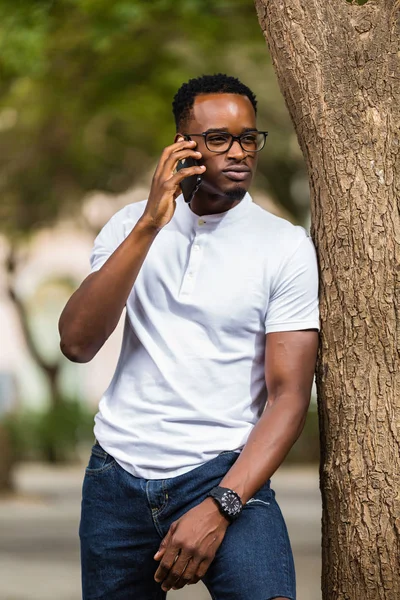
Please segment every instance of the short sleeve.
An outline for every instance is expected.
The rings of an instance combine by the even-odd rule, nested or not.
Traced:
[[[119,234],[115,224],[116,216],[115,214],[104,226],[96,237],[90,257],[91,273],[98,271],[120,244],[123,240]]]
[[[134,204],[128,205],[116,213],[104,226],[96,238],[94,244],[90,257],[91,273],[99,270],[127,236],[134,227],[143,211],[145,202],[140,202]]]
[[[278,274],[271,291],[271,295],[267,309],[265,321],[265,333],[309,329],[319,329],[318,282],[318,269],[315,249],[310,237],[304,237],[294,253],[284,265]]]

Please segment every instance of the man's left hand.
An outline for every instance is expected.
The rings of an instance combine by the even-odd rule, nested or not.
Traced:
[[[224,538],[229,522],[220,512],[213,499],[207,498],[202,503],[190,510],[179,519],[171,524],[169,531],[161,543],[159,550],[154,556],[155,560],[161,561],[155,574],[155,580],[162,584],[162,588],[165,592],[171,589],[179,589],[189,584],[195,584],[204,576]]]

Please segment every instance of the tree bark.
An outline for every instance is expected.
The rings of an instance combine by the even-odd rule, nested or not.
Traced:
[[[281,88],[294,124],[308,169],[311,196],[312,234],[317,250],[320,268],[321,343],[317,372],[321,444],[320,476],[323,505],[322,534],[322,587],[324,600],[398,600],[400,596],[400,316],[399,301],[400,279],[399,153],[400,145],[400,0],[369,1],[362,7],[342,0],[255,0],[258,16],[268,44]]]

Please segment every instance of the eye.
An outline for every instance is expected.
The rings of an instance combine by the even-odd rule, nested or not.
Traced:
[[[212,144],[218,145],[219,144],[225,144],[228,140],[229,138],[226,136],[219,134],[212,134],[207,136],[207,141]]]
[[[246,134],[246,135],[241,137],[242,142],[251,144],[255,144],[257,140],[257,136],[254,134]]]

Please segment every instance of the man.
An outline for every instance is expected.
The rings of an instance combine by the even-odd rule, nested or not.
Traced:
[[[302,430],[308,408],[318,342],[317,271],[314,247],[305,231],[254,206],[248,191],[267,133],[257,132],[255,95],[235,78],[220,74],[191,80],[176,93],[173,106],[177,132],[174,143],[163,151],[153,179],[148,200],[125,207],[110,220],[97,237],[91,258],[92,271],[69,301],[60,319],[61,349],[68,358],[81,363],[91,360],[114,330],[125,306],[127,311],[121,354],[112,382],[100,402],[94,431],[96,438],[84,481],[80,532],[84,599],[135,600],[164,599],[166,591],[203,580],[214,600],[243,600],[296,599],[293,561],[286,528],[269,481]],[[189,206],[180,194],[180,182],[191,175],[201,175],[202,182]],[[200,165],[176,170],[178,162],[193,157]]]

